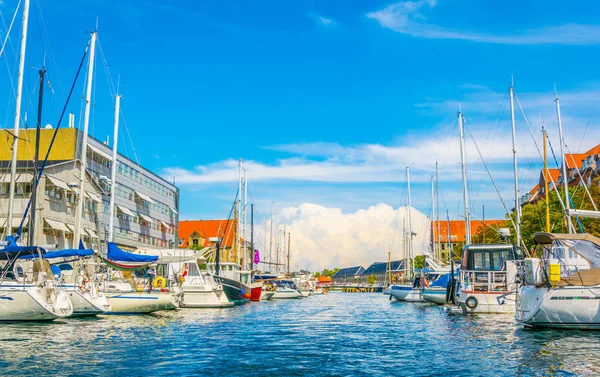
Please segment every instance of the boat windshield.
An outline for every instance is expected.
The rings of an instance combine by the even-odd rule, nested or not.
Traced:
[[[572,270],[577,270],[593,268],[600,268],[600,247],[589,241],[585,240],[555,240],[553,243],[551,248],[545,248],[544,253],[545,259],[554,259],[559,261],[565,272]]]
[[[512,260],[519,259],[518,253],[511,247],[507,247],[491,248],[487,247],[483,248],[469,247],[466,251],[467,255],[466,262],[467,270],[476,271],[501,271],[505,270],[505,262]]]

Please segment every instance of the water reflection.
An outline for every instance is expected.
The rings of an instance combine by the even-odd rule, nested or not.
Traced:
[[[228,309],[180,310],[140,316],[100,316],[96,318],[60,320],[53,323],[25,324],[3,324],[0,336],[0,367],[4,374],[33,375],[57,374],[62,375],[94,375],[201,374],[205,376],[283,376],[318,375],[341,376],[354,375],[383,376],[399,374],[406,376],[446,374],[453,375],[600,375],[600,333],[575,331],[537,330],[525,329],[517,325],[511,316],[463,316],[444,312],[442,308],[425,304],[391,302],[381,294],[331,294],[301,300],[255,303]]]

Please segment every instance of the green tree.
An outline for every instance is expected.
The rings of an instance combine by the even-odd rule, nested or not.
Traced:
[[[367,282],[369,284],[376,284],[377,282],[377,276],[373,274],[368,277]]]
[[[321,276],[321,273],[320,272],[316,272],[312,275],[317,278]]]
[[[425,258],[423,255],[419,255],[414,258],[414,268],[416,269],[420,269],[424,267],[425,265]]]

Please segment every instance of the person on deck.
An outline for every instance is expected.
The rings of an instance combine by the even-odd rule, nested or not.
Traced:
[[[146,273],[147,277],[148,275],[149,283],[149,291],[152,291],[153,287],[153,282],[156,276],[156,266],[155,264],[151,264],[147,270]]]

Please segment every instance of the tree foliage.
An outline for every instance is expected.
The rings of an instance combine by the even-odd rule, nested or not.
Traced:
[[[367,283],[370,284],[376,284],[377,282],[377,276],[375,274],[368,276]]]

